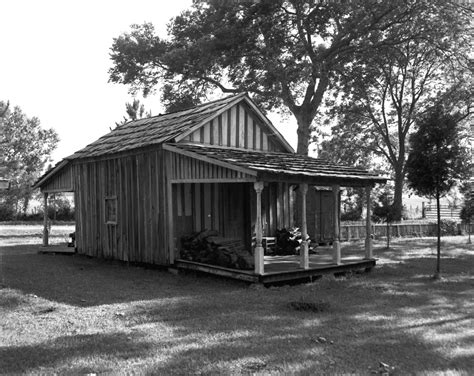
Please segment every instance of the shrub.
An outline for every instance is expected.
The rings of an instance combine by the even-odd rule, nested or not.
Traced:
[[[444,236],[459,235],[459,231],[457,221],[449,219],[441,219],[440,224],[441,236]]]
[[[301,241],[301,233],[298,228],[295,228],[288,230],[286,228],[282,228],[284,229],[276,230],[275,236],[276,234],[276,245],[274,253],[277,255],[291,255],[298,254]]]
[[[357,208],[353,208],[341,213],[341,221],[357,221],[361,220],[362,216],[362,207],[355,207]]]
[[[4,202],[0,203],[0,221],[10,221],[14,219],[15,215],[15,211],[12,205],[11,205],[7,203]]]

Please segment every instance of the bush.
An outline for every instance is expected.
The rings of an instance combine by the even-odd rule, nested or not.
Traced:
[[[3,202],[4,203],[0,203],[0,221],[10,221],[14,219],[15,215],[15,211],[12,205],[11,205],[7,203]]]
[[[357,208],[350,209],[346,211],[341,213],[341,221],[357,221],[361,220],[362,216],[362,207],[355,207]]]
[[[440,223],[441,235],[442,236],[460,235],[457,221],[449,219],[441,219]]]
[[[36,212],[38,213],[26,214],[22,214],[18,216],[17,220],[21,221],[34,222],[39,222],[43,221],[43,213],[41,212]]]
[[[277,255],[293,255],[298,254],[301,242],[301,233],[298,228],[295,228],[288,230],[284,228],[279,230],[277,229],[275,234],[276,236],[276,246],[274,252]]]
[[[474,222],[474,203],[467,201],[463,206],[461,210],[460,215],[461,220],[465,223]]]

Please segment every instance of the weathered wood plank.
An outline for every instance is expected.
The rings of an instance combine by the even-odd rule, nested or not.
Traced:
[[[205,183],[204,185],[203,183],[203,191],[204,195],[203,200],[203,215],[204,227],[209,230],[212,229],[212,219],[211,198],[211,186],[209,183]]]
[[[191,184],[189,183],[185,183],[184,185],[184,189],[185,205],[184,203],[185,211],[185,215],[187,216],[191,216],[192,214],[192,206],[191,201],[192,203],[191,188]]]
[[[226,111],[227,123],[227,146],[232,146],[231,140],[232,142],[232,137],[231,132],[232,134],[231,117],[231,111],[229,110]]]
[[[262,150],[267,151],[268,151],[269,147],[268,146],[268,137],[266,133],[262,131]]]
[[[221,123],[222,134],[221,145],[226,146],[228,145],[228,118],[227,113],[223,113],[219,118]]]
[[[203,130],[204,130],[203,141],[204,143],[209,144],[211,143],[211,134],[210,123],[208,123],[204,125]]]
[[[195,227],[195,231],[201,231],[202,229],[201,216],[201,184],[195,184],[194,187],[195,188],[194,193],[195,193],[194,198],[194,213],[195,217],[194,219]]]
[[[229,110],[230,125],[229,130],[230,128],[230,142],[229,146],[235,147],[237,144],[238,140],[236,139],[237,137],[238,132],[237,113],[236,106],[234,106]]]
[[[254,149],[254,144],[255,132],[253,120],[253,119],[248,112],[246,117],[247,123],[247,146],[245,146],[249,149]]]
[[[254,142],[254,149],[258,150],[261,149],[261,131],[259,126],[254,121],[254,129],[255,133]]]

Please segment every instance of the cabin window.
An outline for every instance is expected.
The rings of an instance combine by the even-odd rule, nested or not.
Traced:
[[[105,218],[106,224],[117,224],[117,197],[115,196],[110,196],[105,198]]]

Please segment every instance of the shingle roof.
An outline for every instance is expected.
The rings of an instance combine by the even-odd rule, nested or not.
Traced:
[[[214,116],[222,110],[243,98],[247,95],[243,93],[241,94],[229,96],[222,99],[207,103],[185,110],[133,121],[119,126],[107,134],[70,156],[65,158],[70,160],[80,158],[97,156],[116,153],[160,143],[171,140],[199,124]]]
[[[334,178],[363,181],[368,181],[376,183],[384,183],[387,179],[361,168],[333,164],[325,160],[291,153],[265,152],[260,151],[217,147],[197,144],[167,144],[177,149],[192,153],[244,168],[254,171],[263,173],[313,177],[318,178],[326,178],[330,179]]]

